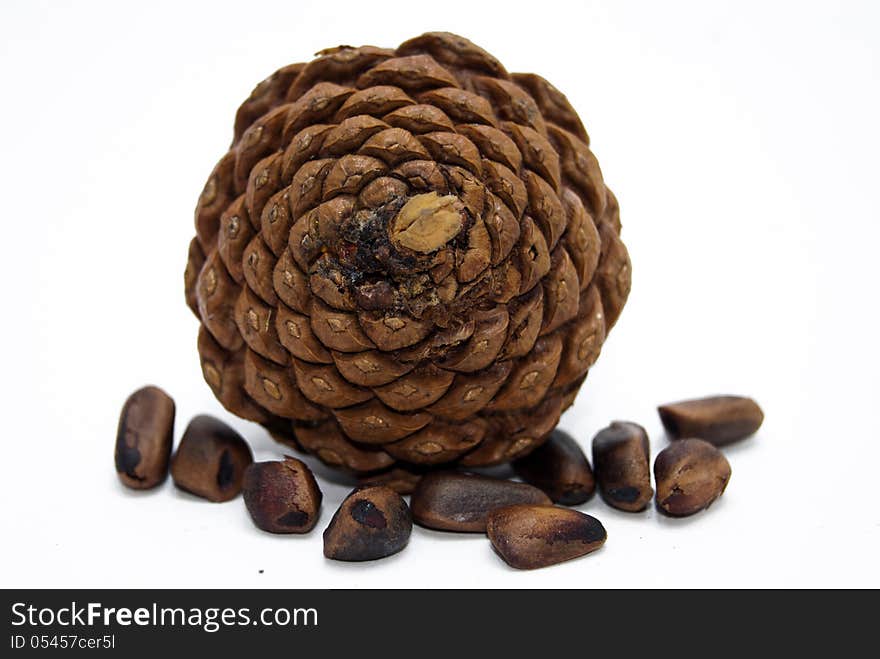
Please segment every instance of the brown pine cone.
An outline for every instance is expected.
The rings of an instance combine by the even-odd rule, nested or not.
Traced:
[[[202,322],[198,344],[204,377],[224,406],[237,415],[264,424],[274,436],[333,465],[362,473],[416,465],[487,466],[519,458],[543,443],[575,396],[630,291],[630,261],[620,236],[617,201],[605,184],[582,123],[564,96],[537,74],[509,74],[495,58],[465,39],[448,33],[429,33],[408,41],[395,50],[344,46],[323,51],[311,63],[286,66],[259,84],[237,112],[232,149],[218,162],[199,199],[185,277],[187,302]]]

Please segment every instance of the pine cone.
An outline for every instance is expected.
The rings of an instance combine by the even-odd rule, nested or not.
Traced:
[[[462,37],[431,32],[391,49],[344,46],[323,51],[311,63],[286,66],[258,85],[237,112],[232,149],[218,162],[199,199],[185,279],[187,302],[202,322],[198,343],[204,377],[224,406],[239,416],[264,424],[274,436],[333,465],[361,472],[455,464],[472,467],[502,463],[526,455],[545,440],[575,396],[630,292],[630,261],[620,236],[617,202],[605,184],[582,124],[563,94],[536,74],[509,74],[498,60]]]

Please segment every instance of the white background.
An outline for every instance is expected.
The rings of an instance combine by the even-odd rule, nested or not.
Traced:
[[[3,430],[0,439],[0,586],[532,587],[705,586],[880,586],[880,514],[876,500],[880,446],[878,427],[878,155],[880,151],[880,13],[873,3],[681,2],[534,3],[353,1],[285,2],[138,3],[8,2],[0,7],[0,176],[4,246],[0,266],[3,294]],[[585,444],[612,418],[633,419],[648,427],[655,453],[667,443],[654,410],[657,403],[720,391],[753,395],[767,412],[760,434],[726,450],[734,471],[728,491],[709,511],[684,520],[615,512],[596,498],[580,508],[602,519],[610,536],[604,549],[589,557],[540,571],[515,572],[495,557],[485,537],[414,530],[409,547],[394,558],[369,564],[340,564],[323,559],[320,533],[349,488],[321,479],[326,498],[319,527],[308,537],[276,537],[254,529],[240,500],[215,505],[178,492],[170,482],[150,493],[131,493],[117,483],[112,458],[118,410],[130,391],[150,381],[164,387],[177,399],[177,437],[192,414],[210,412],[233,424],[251,441],[258,459],[276,459],[282,451],[259,426],[234,419],[214,400],[200,373],[195,346],[197,323],[184,303],[182,277],[197,194],[230,138],[234,111],[255,83],[275,69],[337,43],[391,46],[432,28],[460,32],[498,57],[512,71],[538,71],[565,92],[583,117],[608,183],[618,195],[634,269],[633,294],[576,404],[561,423]]]

